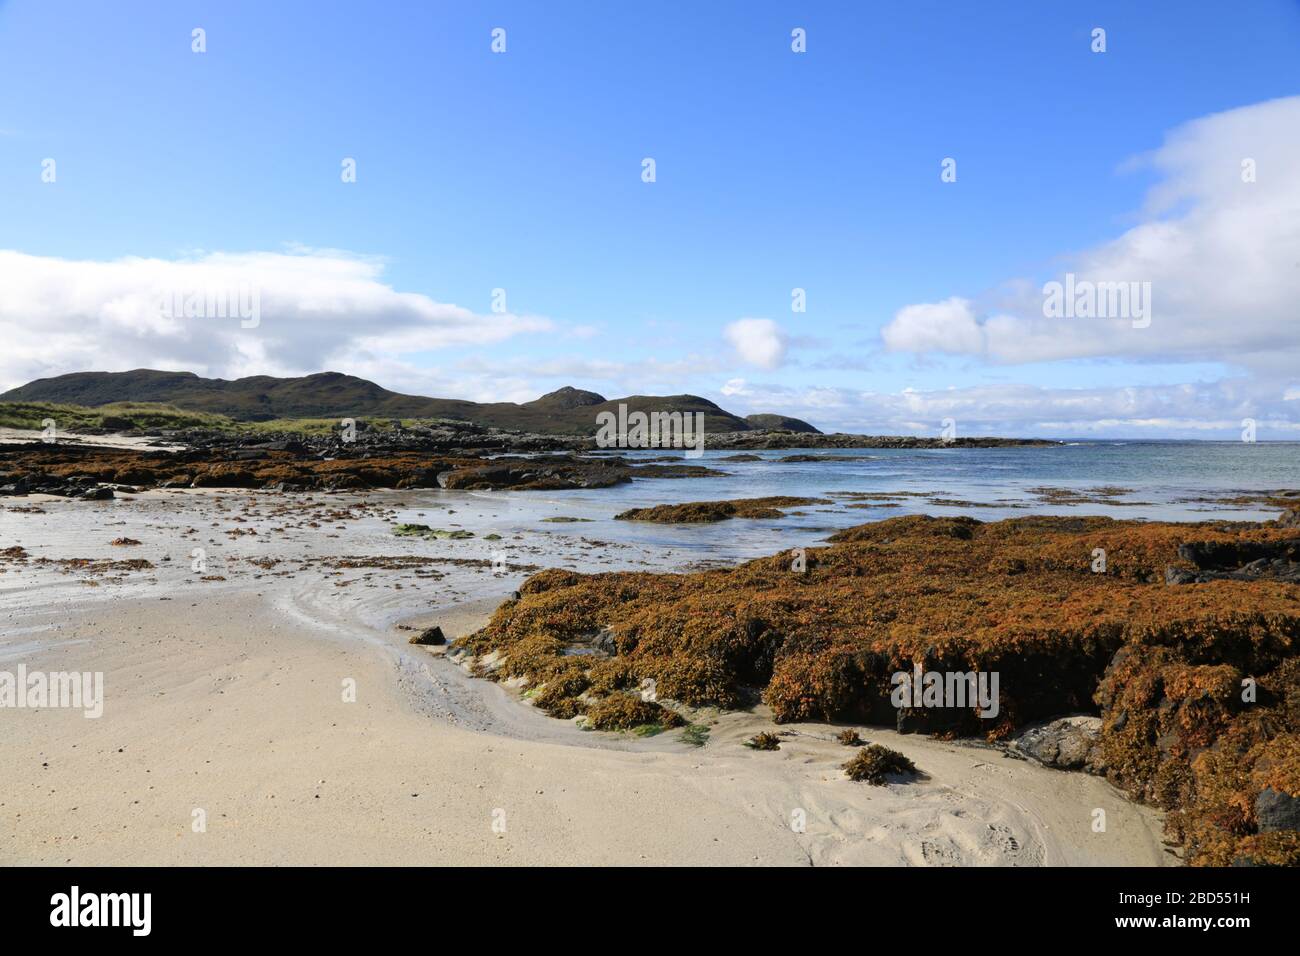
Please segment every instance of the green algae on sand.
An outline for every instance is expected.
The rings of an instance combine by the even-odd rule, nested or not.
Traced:
[[[400,537],[417,537],[429,539],[451,539],[455,540],[473,538],[475,533],[461,529],[445,529],[433,528],[427,525],[410,523],[401,523],[394,526],[393,534]]]

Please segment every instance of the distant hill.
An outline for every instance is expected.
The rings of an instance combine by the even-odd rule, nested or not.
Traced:
[[[94,407],[119,402],[162,402],[184,410],[225,415],[243,422],[293,418],[367,417],[456,419],[491,427],[541,433],[585,435],[596,434],[598,414],[625,404],[629,411],[703,413],[708,433],[780,429],[819,434],[811,424],[781,415],[736,416],[705,399],[694,395],[647,396],[607,399],[596,393],[566,386],[527,403],[482,403],[399,394],[357,377],[329,371],[295,378],[255,376],[232,380],[201,378],[193,373],[140,369],[127,372],[78,372],[34,381],[1,394],[0,401],[61,403]]]
[[[746,416],[745,420],[751,428],[770,431],[775,430],[803,433],[820,434],[820,431],[808,423],[799,419],[776,414],[765,413]]]

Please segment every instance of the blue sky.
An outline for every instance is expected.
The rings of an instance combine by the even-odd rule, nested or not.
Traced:
[[[406,392],[522,400],[567,383],[609,394],[697,392],[740,411],[786,410],[832,428],[936,432],[944,408],[981,432],[1228,436],[1247,412],[1285,432],[1295,420],[1289,372],[1257,356],[1295,348],[1295,330],[1271,319],[1277,347],[1235,349],[1231,330],[1258,295],[1186,321],[1174,314],[1143,339],[1023,355],[988,343],[939,348],[909,325],[881,338],[906,307],[959,300],[970,304],[924,320],[983,328],[992,317],[1022,309],[1041,283],[1148,225],[1224,204],[1202,189],[1179,191],[1171,208],[1151,211],[1150,190],[1182,174],[1194,177],[1229,137],[1236,152],[1296,160],[1294,138],[1276,132],[1300,115],[1289,98],[1300,92],[1300,5],[1294,2],[1212,3],[414,3],[0,3],[0,246],[17,274],[97,290],[95,274],[128,257],[191,265],[213,255],[255,255],[260,276],[283,256],[368,264],[356,281],[429,300],[418,319],[392,314],[402,304],[348,293],[319,349],[305,343],[318,329],[267,307],[256,344],[208,331],[121,324],[121,290],[94,306],[39,288],[0,297],[0,318],[20,347],[0,365],[0,386],[87,367],[128,368],[170,360],[205,374],[297,373],[328,364]],[[1217,114],[1247,118],[1192,128],[1196,149],[1142,163],[1177,131]],[[1258,215],[1286,212],[1295,187],[1252,192]],[[1164,302],[1186,298],[1169,263],[1150,267]],[[1202,253],[1223,222],[1208,215],[1191,241]],[[1179,337],[1198,323],[1219,323],[1220,338]],[[1102,393],[1142,390],[1127,411]],[[492,313],[492,291],[504,288],[510,316]],[[957,182],[940,182],[940,161],[956,158]],[[340,182],[342,159],[356,159],[357,182]],[[506,29],[506,53],[491,52],[491,29]],[[806,289],[807,312],[791,312],[792,288]],[[807,53],[791,52],[794,27],[807,30]],[[207,52],[191,52],[193,28],[206,30]],[[41,181],[43,159],[57,160],[57,182]],[[1093,28],[1106,29],[1106,52],[1091,51]],[[656,160],[656,182],[642,182],[642,158]],[[325,293],[278,289],[274,302]],[[1236,112],[1282,100],[1267,116]],[[15,328],[36,321],[45,340]]]

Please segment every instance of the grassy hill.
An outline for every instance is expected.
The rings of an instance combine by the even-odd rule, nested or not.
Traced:
[[[236,427],[237,423],[224,416],[207,413],[184,411],[173,406],[159,403],[115,402],[96,407],[50,402],[14,402],[0,401],[0,428],[42,430],[47,419],[52,419],[60,431],[147,429],[218,428]]]
[[[127,403],[171,406],[171,410],[223,417],[241,422],[265,422],[279,419],[377,417],[394,419],[447,418],[505,429],[552,434],[594,435],[599,413],[626,405],[629,411],[703,413],[708,432],[732,432],[777,427],[809,432],[818,431],[806,422],[781,416],[751,416],[748,420],[731,414],[706,399],[694,395],[638,396],[609,400],[593,392],[565,387],[528,403],[483,403],[400,394],[355,376],[326,372],[295,378],[256,376],[234,380],[204,379],[192,373],[142,369],[121,373],[83,372],[36,380],[0,395],[0,403],[48,403],[102,409]]]

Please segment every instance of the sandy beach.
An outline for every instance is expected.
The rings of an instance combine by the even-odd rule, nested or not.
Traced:
[[[11,563],[0,576],[0,667],[103,672],[105,697],[103,717],[56,709],[5,710],[0,759],[9,770],[0,793],[0,862],[8,864],[391,864],[1164,865],[1178,862],[1162,845],[1158,813],[1132,803],[1099,777],[1046,769],[986,746],[864,728],[863,735],[911,757],[925,777],[878,788],[850,782],[839,768],[851,751],[834,741],[835,726],[812,723],[787,724],[779,752],[749,751],[742,742],[757,731],[777,729],[763,709],[710,715],[708,743],[696,748],[672,733],[648,738],[584,730],[544,715],[502,685],[474,679],[437,649],[408,646],[409,628],[437,623],[450,638],[472,632],[527,574],[493,574],[481,542],[438,541],[436,558],[463,561],[434,565],[393,561],[429,544],[387,539],[385,520],[400,505],[420,507],[419,495],[332,496],[172,492],[86,507],[85,503],[25,500],[41,512],[4,513],[5,541],[25,541],[32,557],[148,560],[146,571]],[[544,565],[633,565],[649,558],[633,546],[599,548],[575,533],[520,534],[509,560]],[[207,575],[191,571],[189,552],[201,545],[211,549]],[[329,554],[385,556],[363,567],[340,567]],[[1106,811],[1106,832],[1093,832],[1095,809]],[[126,535],[138,546],[109,545]],[[328,511],[337,528],[319,528]]]

